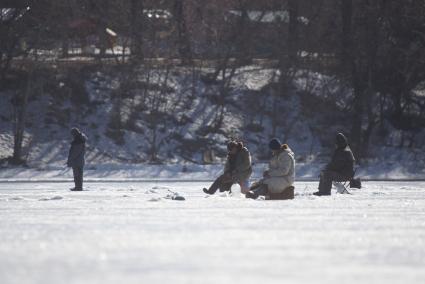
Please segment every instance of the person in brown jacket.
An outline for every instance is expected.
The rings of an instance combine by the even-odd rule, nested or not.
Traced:
[[[237,183],[240,185],[242,193],[246,193],[249,189],[249,179],[252,173],[251,158],[250,152],[248,150],[243,144],[242,142],[230,141],[227,146],[228,152],[226,163],[224,169],[224,173],[217,178],[210,187],[209,189],[203,187],[203,191],[208,194],[214,194],[219,188],[220,192],[231,191],[231,186]]]

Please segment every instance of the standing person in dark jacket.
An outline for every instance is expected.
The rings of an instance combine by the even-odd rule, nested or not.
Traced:
[[[216,179],[209,189],[204,188],[203,191],[208,194],[214,194],[218,189],[222,192],[231,190],[231,186],[236,183],[240,185],[242,193],[248,192],[249,188],[249,179],[252,173],[251,158],[250,154],[247,148],[243,144],[242,142],[230,141],[227,146],[228,152],[227,160],[225,166],[224,173]]]
[[[336,137],[336,148],[333,155],[331,162],[325,167],[320,176],[319,191],[312,194],[319,196],[331,195],[332,182],[335,181],[339,182],[344,181],[352,179],[354,175],[354,165],[355,159],[351,150],[348,144],[347,139],[342,133],[338,133]]]
[[[71,135],[73,136],[73,140],[70,148],[67,162],[67,166],[72,168],[73,172],[75,187],[70,190],[73,191],[83,191],[83,170],[85,163],[85,144],[88,138],[77,128],[71,128]]]

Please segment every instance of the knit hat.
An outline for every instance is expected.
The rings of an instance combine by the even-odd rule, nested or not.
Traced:
[[[238,148],[236,149],[241,150],[244,146],[242,142],[232,141],[228,143],[227,146],[228,151],[230,151],[235,148]]]
[[[342,133],[338,133],[336,136],[336,145],[340,148],[345,148],[348,144],[347,139]]]
[[[81,133],[79,129],[77,127],[73,127],[71,130],[71,134],[75,136],[80,134]]]
[[[280,139],[274,138],[271,140],[270,140],[269,144],[269,148],[272,150],[277,150],[281,149],[281,145],[282,145],[280,141],[278,140]]]

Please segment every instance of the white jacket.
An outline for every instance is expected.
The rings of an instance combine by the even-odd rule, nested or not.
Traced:
[[[268,177],[264,178],[263,182],[268,185],[268,190],[272,193],[280,193],[284,191],[288,186],[292,186],[295,180],[295,163],[294,154],[289,147],[287,149],[283,149],[279,154],[273,156],[269,162]]]

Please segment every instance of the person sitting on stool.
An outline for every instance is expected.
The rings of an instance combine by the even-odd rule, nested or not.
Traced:
[[[209,189],[203,188],[204,192],[211,195],[215,193],[219,188],[221,192],[230,191],[233,184],[237,183],[240,185],[242,193],[246,193],[249,189],[249,179],[252,173],[251,158],[250,153],[246,147],[245,148],[242,142],[230,141],[227,146],[228,152],[224,173],[216,179]]]
[[[295,161],[294,154],[287,144],[282,144],[276,137],[269,142],[269,147],[272,151],[272,157],[269,163],[269,169],[263,173],[263,179],[253,184],[250,190],[246,195],[247,198],[257,199],[260,195],[264,196],[270,194],[283,194],[286,190],[291,191],[287,198],[281,198],[284,199],[293,199],[293,184],[295,180]]]
[[[335,144],[336,148],[333,154],[332,158],[330,162],[320,174],[319,191],[312,194],[319,196],[326,196],[331,195],[332,182],[334,181],[339,182],[348,181],[352,179],[354,175],[354,167],[355,159],[353,154],[348,144],[347,139],[342,133],[338,133],[336,137],[336,142]]]

